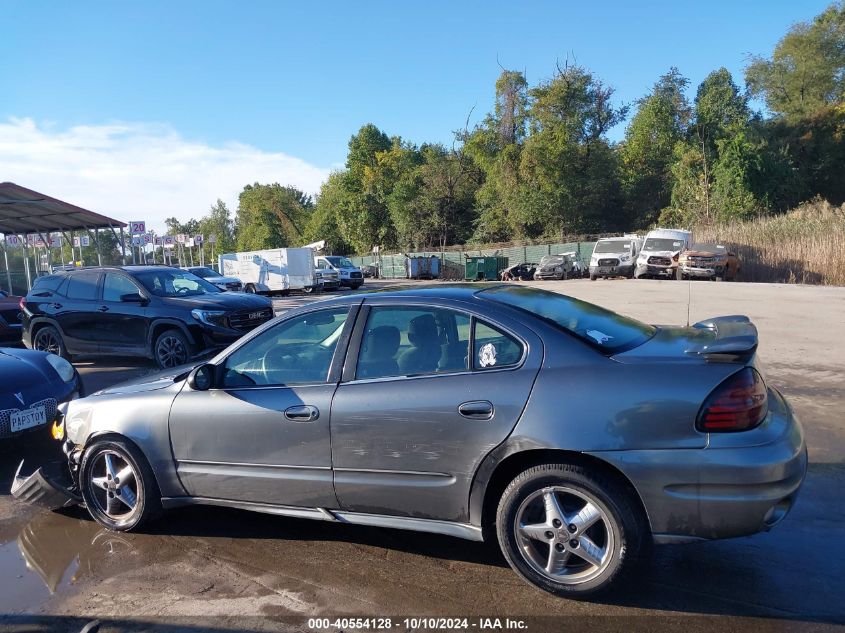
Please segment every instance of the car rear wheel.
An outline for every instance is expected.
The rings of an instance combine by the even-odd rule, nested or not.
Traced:
[[[159,368],[166,369],[182,365],[187,363],[189,359],[189,344],[186,338],[179,330],[173,329],[165,331],[159,335],[154,344],[154,356]]]
[[[622,579],[634,565],[645,546],[648,531],[627,490],[613,480],[574,464],[545,464],[528,469],[516,477],[504,491],[498,507],[496,525],[499,544],[510,566],[527,582],[556,595],[577,598],[590,596],[607,590]]]
[[[244,292],[252,294],[255,294],[256,292],[255,286],[250,283],[245,286],[244,291]]]
[[[44,326],[37,331],[33,339],[32,345],[35,350],[43,351],[57,355],[67,360],[71,359],[60,332],[54,326]]]
[[[161,508],[159,492],[152,472],[145,458],[134,446],[122,439],[98,441],[85,451],[80,468],[80,486],[82,495],[90,514],[96,521],[110,530],[131,532],[156,516]]]

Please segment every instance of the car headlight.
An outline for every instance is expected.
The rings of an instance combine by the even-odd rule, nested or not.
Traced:
[[[316,272],[316,277],[317,279],[321,279],[322,277],[322,273],[318,272]]]
[[[64,382],[70,382],[74,379],[75,373],[73,366],[68,361],[61,357],[54,354],[47,355],[47,360]]]
[[[631,259],[630,255],[621,255],[619,258],[620,262],[626,262],[630,260]]]
[[[191,314],[196,320],[209,325],[216,326],[225,327],[224,319],[225,311],[213,310],[209,310],[193,309]]]

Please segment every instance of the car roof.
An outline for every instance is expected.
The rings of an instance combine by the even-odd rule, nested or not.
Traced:
[[[137,272],[145,272],[165,269],[182,270],[175,266],[155,265],[128,265],[124,266],[116,265],[111,266],[88,266],[76,267],[72,269],[58,270],[50,275],[60,275],[64,274],[88,271],[108,271],[121,270],[128,273]]]
[[[353,292],[345,295],[326,299],[318,302],[306,304],[304,307],[316,305],[318,303],[322,305],[333,304],[343,304],[355,302],[363,297],[396,298],[438,298],[468,301],[477,300],[476,294],[481,290],[510,284],[493,283],[465,283],[445,284],[441,283],[423,284],[407,284],[378,289],[371,289]]]

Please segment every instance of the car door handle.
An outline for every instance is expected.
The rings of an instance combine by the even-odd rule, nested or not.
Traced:
[[[287,408],[284,412],[285,417],[289,420],[299,422],[308,422],[313,421],[319,418],[319,410],[315,407],[308,405],[297,405]]]
[[[471,401],[460,404],[457,411],[464,417],[472,419],[482,419],[487,420],[493,418],[494,409],[493,405],[488,401]]]
[[[109,311],[109,307],[104,305],[102,306],[101,306],[97,309],[101,312],[105,312]]]

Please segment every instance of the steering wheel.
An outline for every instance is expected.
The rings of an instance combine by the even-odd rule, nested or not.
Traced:
[[[282,368],[287,367],[293,367],[298,360],[298,356],[283,345],[275,345],[266,351],[261,361],[261,368],[262,374],[266,377],[269,372],[277,371]]]
[[[186,294],[190,292],[190,289],[186,287],[181,287],[177,289],[176,290],[176,294]]]

